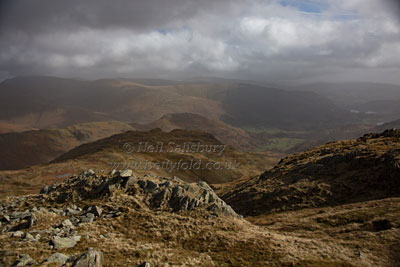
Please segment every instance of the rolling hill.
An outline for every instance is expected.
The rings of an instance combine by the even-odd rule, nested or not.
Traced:
[[[234,127],[218,119],[210,119],[196,114],[188,113],[177,113],[173,114],[168,114],[153,122],[145,125],[135,124],[131,124],[135,129],[142,130],[150,130],[158,127],[164,131],[170,131],[175,129],[196,130],[204,131],[212,134],[219,140],[224,143],[246,151],[255,149],[256,145],[255,141],[247,132],[242,129]]]
[[[215,81],[211,82],[191,81],[178,82],[161,80],[141,79],[134,80],[126,79],[106,79],[90,81],[75,80],[52,77],[28,76],[17,77],[3,81],[0,85],[0,121],[31,128],[66,127],[75,123],[116,120],[124,122],[150,123],[167,114],[180,113],[191,113],[201,115],[211,119],[222,119],[230,124],[238,126],[269,126],[292,129],[317,127],[347,123],[353,119],[351,114],[338,108],[329,100],[315,93],[299,91],[295,92],[232,81]]]
[[[59,129],[33,130],[16,133],[12,132],[0,134],[0,147],[5,156],[0,160],[0,170],[6,170],[19,169],[38,164],[45,163],[57,157],[75,147],[83,143],[94,141],[98,139],[104,138],[114,134],[123,132],[134,129],[128,124],[115,121],[109,122],[97,122],[76,124],[63,129]]]
[[[151,174],[166,177],[177,176],[186,181],[192,182],[203,180],[209,183],[219,183],[229,181],[246,176],[254,175],[271,166],[279,160],[281,154],[275,153],[253,153],[243,152],[223,144],[212,135],[201,131],[175,130],[168,132],[164,132],[159,129],[154,129],[150,131],[129,131],[113,135],[109,137],[90,142],[86,139],[82,144],[59,156],[49,163],[44,163],[17,170],[6,170],[0,171],[0,196],[33,192],[38,192],[44,186],[63,179],[67,176],[89,169],[109,171],[113,169],[120,169],[133,168],[138,175]],[[192,145],[199,145],[199,151],[186,150]],[[212,149],[211,152],[202,152],[201,147]],[[163,151],[154,149],[162,143]],[[71,136],[69,140],[76,142],[76,137]],[[47,151],[43,149],[42,153]]]

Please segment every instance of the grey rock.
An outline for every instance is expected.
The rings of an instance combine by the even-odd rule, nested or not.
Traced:
[[[16,231],[30,228],[31,227],[36,224],[37,220],[35,215],[30,213],[28,214],[31,214],[26,217],[21,217],[25,220],[23,222],[15,226],[10,230],[12,231]]]
[[[200,181],[199,183],[198,181],[198,186],[204,189],[211,191],[213,191],[211,187],[204,181]]]
[[[61,227],[69,227],[73,228],[74,226],[70,220],[68,219],[64,220],[61,224]]]
[[[92,223],[94,221],[94,217],[81,217],[80,220],[81,223]]]
[[[92,213],[90,214],[94,214],[95,217],[100,217],[102,213],[102,209],[100,207],[96,206],[92,206],[88,208],[88,213],[86,214]]]
[[[22,237],[24,234],[24,232],[20,231],[14,231],[16,232],[12,233],[12,237]]]
[[[46,259],[46,263],[55,263],[64,264],[69,258],[70,257],[66,255],[61,253],[54,253]]]
[[[179,198],[183,196],[183,191],[184,191],[182,187],[180,186],[175,186],[173,189],[172,194],[172,198]]]
[[[71,208],[67,208],[66,210],[66,214],[69,215],[76,215],[80,214],[80,211],[76,209]]]
[[[11,216],[12,218],[17,219],[22,219],[27,218],[33,215],[32,214],[32,213],[28,211],[21,212],[17,211],[16,211],[12,213]]]
[[[145,188],[145,192],[148,193],[152,192],[158,188],[158,184],[155,183],[149,180],[148,182],[147,180],[147,184]]]
[[[29,241],[37,241],[30,233],[26,233],[24,236],[24,240]]]
[[[122,183],[123,184],[121,184],[123,188],[127,189],[128,188],[135,184],[137,182],[137,178],[130,176],[132,177],[124,178]]]
[[[3,215],[3,219],[2,217],[1,221],[6,222],[7,222],[7,223],[11,221],[10,216],[6,215]]]
[[[52,208],[51,211],[59,215],[63,215],[64,213],[64,211],[60,209],[54,208]]]
[[[104,262],[104,257],[102,252],[98,250],[91,248],[89,248],[88,252],[87,252],[83,254],[76,260],[72,266],[75,267],[102,267]]]
[[[120,177],[129,177],[133,175],[133,171],[131,169],[127,169],[127,170],[120,171],[119,174]]]
[[[153,196],[152,201],[153,206],[158,207],[160,207],[165,200],[166,200],[167,196],[167,190],[164,189]]]
[[[50,187],[48,186],[43,187],[40,191],[40,194],[48,194],[50,190],[49,191]]]
[[[185,184],[184,187],[185,191],[192,193],[197,193],[198,191],[198,189],[192,185],[190,184]]]
[[[146,187],[147,181],[141,180],[139,180],[138,183],[140,187],[144,189]]]
[[[171,186],[171,182],[169,181],[167,181],[159,185],[161,187],[167,187],[167,188]]]
[[[72,237],[64,237],[54,236],[51,240],[51,244],[55,247],[53,248],[60,249],[71,248],[75,246],[79,240],[76,239],[78,238]]]
[[[31,258],[28,254],[22,254],[19,259],[15,262],[14,263],[12,266],[22,266],[33,265],[37,264],[37,262]]]

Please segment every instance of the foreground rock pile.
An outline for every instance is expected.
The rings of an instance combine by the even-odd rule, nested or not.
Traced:
[[[97,175],[91,170],[72,177],[64,182],[43,188],[40,193],[44,195],[46,199],[60,203],[71,201],[77,201],[109,197],[116,193],[125,193],[136,198],[139,201],[152,209],[161,209],[175,211],[188,211],[200,208],[206,209],[215,213],[215,215],[222,214],[229,216],[238,216],[233,209],[218,197],[210,186],[206,182],[190,183],[185,182],[176,177],[171,178],[159,177],[148,175],[141,178],[136,177],[131,170],[127,170],[119,172],[114,172],[110,175]],[[85,214],[101,215],[101,209],[92,208]]]
[[[172,213],[189,212],[197,210],[209,218],[215,218],[222,216],[241,218],[227,204],[218,197],[210,186],[206,182],[192,183],[186,183],[176,177],[169,178],[150,176],[137,178],[131,170],[119,171],[114,171],[110,174],[98,173],[91,170],[73,176],[59,183],[44,187],[38,195],[31,195],[23,197],[12,197],[0,205],[0,212],[1,232],[4,237],[9,237],[15,245],[21,244],[32,246],[40,244],[53,253],[45,259],[35,259],[32,255],[1,251],[3,260],[16,266],[55,264],[69,266],[102,266],[103,260],[103,252],[91,248],[84,254],[80,245],[84,239],[90,239],[86,231],[95,221],[100,224],[106,220],[114,220],[126,214],[130,209],[160,211]],[[72,251],[74,255],[66,254],[57,251]],[[99,238],[105,238],[103,234]]]

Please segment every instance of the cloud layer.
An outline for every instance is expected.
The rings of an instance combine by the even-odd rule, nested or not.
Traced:
[[[7,0],[0,3],[0,74],[17,75],[33,74],[88,78],[111,77],[153,77],[178,79],[195,76],[218,76],[232,78],[265,80],[273,82],[329,81],[360,80],[400,83],[400,6],[397,1],[383,0],[309,0],[305,1],[251,0],[171,0],[167,1],[155,0],[96,0],[78,1],[43,0],[37,1]]]

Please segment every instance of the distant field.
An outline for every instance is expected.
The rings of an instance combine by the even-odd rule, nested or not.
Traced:
[[[303,143],[307,141],[306,136],[310,133],[306,131],[293,131],[276,128],[269,128],[262,126],[257,127],[242,127],[243,131],[244,130],[257,140],[258,145],[256,151],[258,152],[263,151],[267,151],[286,152],[298,145]]]
[[[273,135],[280,134],[306,134],[309,132],[305,131],[293,131],[276,128],[267,128],[263,126],[259,126],[261,127],[240,127],[244,130],[249,133],[261,134],[261,133]]]
[[[258,149],[256,150],[261,151],[270,150],[282,152],[285,152],[306,141],[305,139],[293,138],[272,138],[268,140],[267,140],[265,145],[260,145]]]

